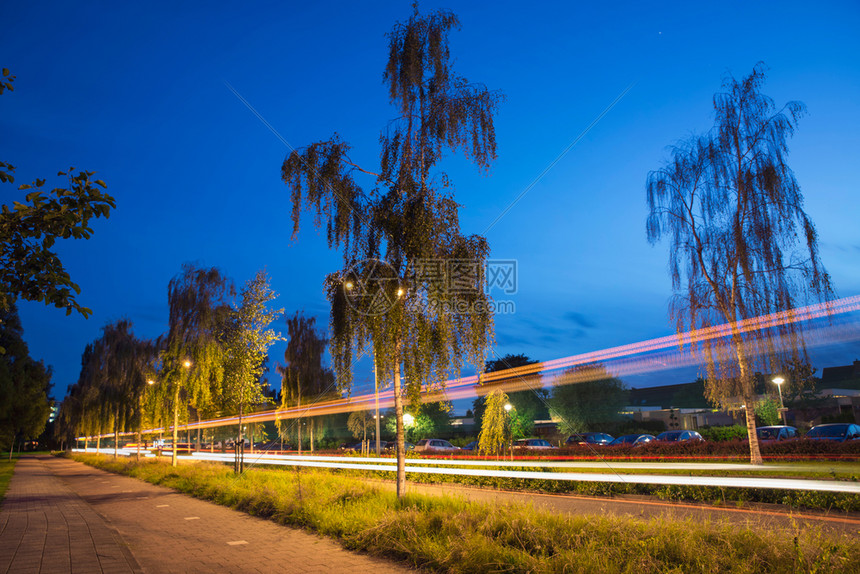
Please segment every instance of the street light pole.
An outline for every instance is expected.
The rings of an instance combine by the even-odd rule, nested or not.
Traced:
[[[780,412],[783,423],[783,425],[787,425],[786,418],[786,410],[784,406],[783,399],[781,391],[781,386],[785,380],[781,377],[777,377],[772,380],[777,386],[780,400]]]
[[[375,389],[375,426],[376,448],[376,455],[378,458],[381,454],[380,429],[379,404],[378,381],[378,373],[375,360],[375,355],[374,353],[373,362]]]
[[[510,412],[513,407],[510,403],[506,403],[504,406],[506,413],[507,424],[509,432],[510,441],[509,444],[509,448],[511,461],[513,461],[513,454],[512,445],[513,439],[512,437],[513,431],[510,418]]]

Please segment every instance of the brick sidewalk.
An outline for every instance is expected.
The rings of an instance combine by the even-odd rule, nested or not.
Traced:
[[[22,458],[17,464],[0,516],[0,572],[106,572],[184,573],[189,572],[347,572],[352,573],[415,572],[400,564],[345,550],[333,541],[301,530],[285,527],[135,479],[116,475],[69,460],[45,456]]]

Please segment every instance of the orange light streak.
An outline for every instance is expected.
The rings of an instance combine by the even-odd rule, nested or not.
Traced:
[[[695,343],[726,337],[732,333],[732,324],[728,323],[687,332],[504,370],[450,380],[441,385],[443,390],[431,390],[422,394],[421,401],[426,402],[467,398],[499,389],[510,392],[540,388],[550,382],[554,384],[568,384],[588,379],[588,373],[573,373],[563,370],[571,367],[612,361],[611,375],[624,376],[691,366],[698,363],[702,358],[695,351]],[[743,333],[767,329],[791,323],[841,315],[860,310],[860,295],[742,320],[736,324],[737,330]],[[251,423],[285,420],[375,409],[373,392],[345,399],[337,399],[285,409],[272,409],[243,416],[243,421]],[[815,327],[804,332],[804,339],[819,344],[857,340],[860,336],[860,328],[843,325],[839,327],[827,326]],[[238,415],[178,425],[177,430],[203,429],[238,424]],[[393,390],[379,392],[379,408],[392,408],[394,401]],[[142,430],[144,434],[167,432],[168,428]],[[776,346],[789,344],[776,339]],[[129,436],[136,433],[127,431],[119,436]],[[113,433],[100,435],[104,438],[114,437]],[[593,378],[606,376],[595,371]],[[690,347],[690,352],[681,352],[684,347]],[[636,357],[644,353],[651,353],[646,356]],[[85,437],[92,440],[97,436]]]

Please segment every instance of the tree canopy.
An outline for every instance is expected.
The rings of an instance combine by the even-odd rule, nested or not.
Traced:
[[[88,239],[94,234],[89,221],[94,218],[109,217],[111,209],[116,207],[114,198],[103,191],[107,186],[101,179],[92,179],[96,172],[71,169],[61,171],[56,175],[67,178],[67,186],[45,190],[46,179],[37,179],[30,184],[19,185],[19,190],[28,190],[27,194],[0,209],[0,308],[7,309],[18,298],[45,303],[66,309],[66,313],[78,312],[86,318],[93,312],[76,301],[81,288],[74,282],[53,247],[59,239]],[[14,183],[15,166],[0,160],[0,183]],[[3,79],[0,83],[0,94],[13,90],[14,77],[5,67],[2,71]]]
[[[6,350],[5,354],[0,355],[0,448],[11,447],[16,437],[30,438],[39,436],[44,429],[50,412],[51,402],[48,397],[51,387],[51,369],[41,361],[36,361],[30,357],[28,347],[23,338],[23,330],[15,304],[11,303],[7,308],[0,308],[0,343]]]
[[[297,235],[303,210],[312,212],[317,226],[326,226],[328,245],[341,251],[345,267],[326,279],[326,292],[331,305],[332,358],[338,384],[344,389],[351,388],[353,357],[371,349],[383,378],[393,377],[398,447],[398,494],[405,488],[404,438],[402,421],[401,372],[405,376],[407,393],[415,403],[422,388],[440,384],[466,364],[481,365],[493,335],[492,320],[482,278],[489,247],[485,237],[461,234],[457,210],[447,175],[434,169],[447,152],[462,152],[483,171],[497,155],[493,117],[501,96],[454,73],[449,50],[448,32],[459,27],[457,16],[444,10],[421,16],[416,5],[409,20],[396,24],[388,35],[389,57],[382,76],[396,114],[381,133],[380,168],[375,172],[360,167],[349,158],[350,146],[336,136],[291,153],[282,164],[282,178],[291,191],[293,236]],[[352,177],[358,172],[375,176],[375,186],[368,192]],[[451,290],[450,262],[460,262],[456,292]]]
[[[610,375],[601,364],[577,366],[569,369],[560,375],[554,383],[549,401],[553,416],[557,421],[559,430],[564,434],[569,434],[587,431],[604,431],[620,422],[621,418],[619,412],[627,404],[629,394],[626,385],[619,379]]]

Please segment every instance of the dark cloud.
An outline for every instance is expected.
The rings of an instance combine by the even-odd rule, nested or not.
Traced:
[[[581,313],[571,311],[564,314],[563,317],[564,320],[569,321],[580,327],[588,329],[593,328],[596,326],[591,320]]]

